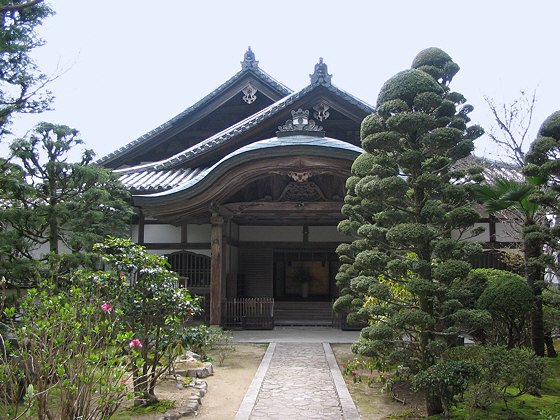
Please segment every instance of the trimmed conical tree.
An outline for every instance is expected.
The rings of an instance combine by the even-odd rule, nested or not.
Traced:
[[[339,231],[357,238],[350,244],[342,244],[338,249],[342,265],[336,278],[342,294],[335,304],[336,311],[349,311],[349,321],[368,321],[368,326],[362,329],[360,341],[353,345],[353,350],[359,354],[376,358],[390,364],[406,366],[415,374],[436,363],[441,352],[455,344],[459,333],[458,323],[474,311],[465,305],[469,291],[460,286],[471,270],[468,260],[481,249],[476,243],[459,240],[478,233],[471,228],[481,215],[473,209],[466,181],[480,177],[480,168],[469,171],[453,171],[454,163],[472,153],[474,140],[484,132],[479,126],[468,126],[472,106],[466,104],[463,95],[451,91],[448,85],[459,68],[445,52],[436,48],[430,48],[419,53],[410,69],[399,73],[385,83],[378,96],[377,113],[364,118],[361,128],[362,145],[365,151],[352,165],[352,175],[347,182],[347,194],[342,211],[346,218],[339,225]],[[427,394],[427,408],[430,415],[441,412],[441,405],[437,397]]]
[[[533,349],[539,356],[544,356],[545,342],[544,324],[542,302],[542,292],[547,285],[544,277],[547,267],[552,267],[558,271],[557,260],[553,257],[552,252],[557,252],[560,235],[560,227],[558,223],[560,211],[560,112],[559,110],[548,117],[542,125],[536,138],[525,157],[527,165],[522,169],[526,176],[537,181],[540,185],[528,199],[541,206],[543,210],[548,216],[548,223],[539,225],[534,222],[526,224],[523,229],[524,252],[527,282],[532,289],[535,299],[533,308],[531,312],[531,334]],[[549,354],[555,356],[554,348],[549,346]]]

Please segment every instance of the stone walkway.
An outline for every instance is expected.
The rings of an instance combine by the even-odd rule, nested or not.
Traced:
[[[328,343],[271,343],[240,408],[235,419],[239,420],[292,419],[360,419],[352,401]]]

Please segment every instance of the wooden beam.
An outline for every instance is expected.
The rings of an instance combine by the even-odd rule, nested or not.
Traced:
[[[211,231],[211,263],[210,286],[210,325],[220,325],[221,323],[222,268],[222,236],[223,218],[216,214],[211,217],[212,226]]]
[[[146,249],[153,250],[194,250],[207,249],[205,250],[211,249],[211,245],[209,242],[205,243],[189,243],[185,242],[175,243],[159,243],[143,243]]]

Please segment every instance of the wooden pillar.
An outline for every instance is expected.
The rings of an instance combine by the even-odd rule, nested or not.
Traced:
[[[143,245],[145,241],[145,218],[143,213],[141,209],[139,211],[138,232],[138,236],[137,243],[141,245]]]
[[[210,299],[210,325],[221,325],[221,311],[222,289],[222,234],[223,218],[215,214],[211,219],[212,226],[211,231],[211,252]]]

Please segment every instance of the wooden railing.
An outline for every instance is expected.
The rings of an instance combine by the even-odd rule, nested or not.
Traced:
[[[224,328],[239,329],[274,329],[274,298],[230,298],[223,303],[222,318],[223,318],[222,325]]]

